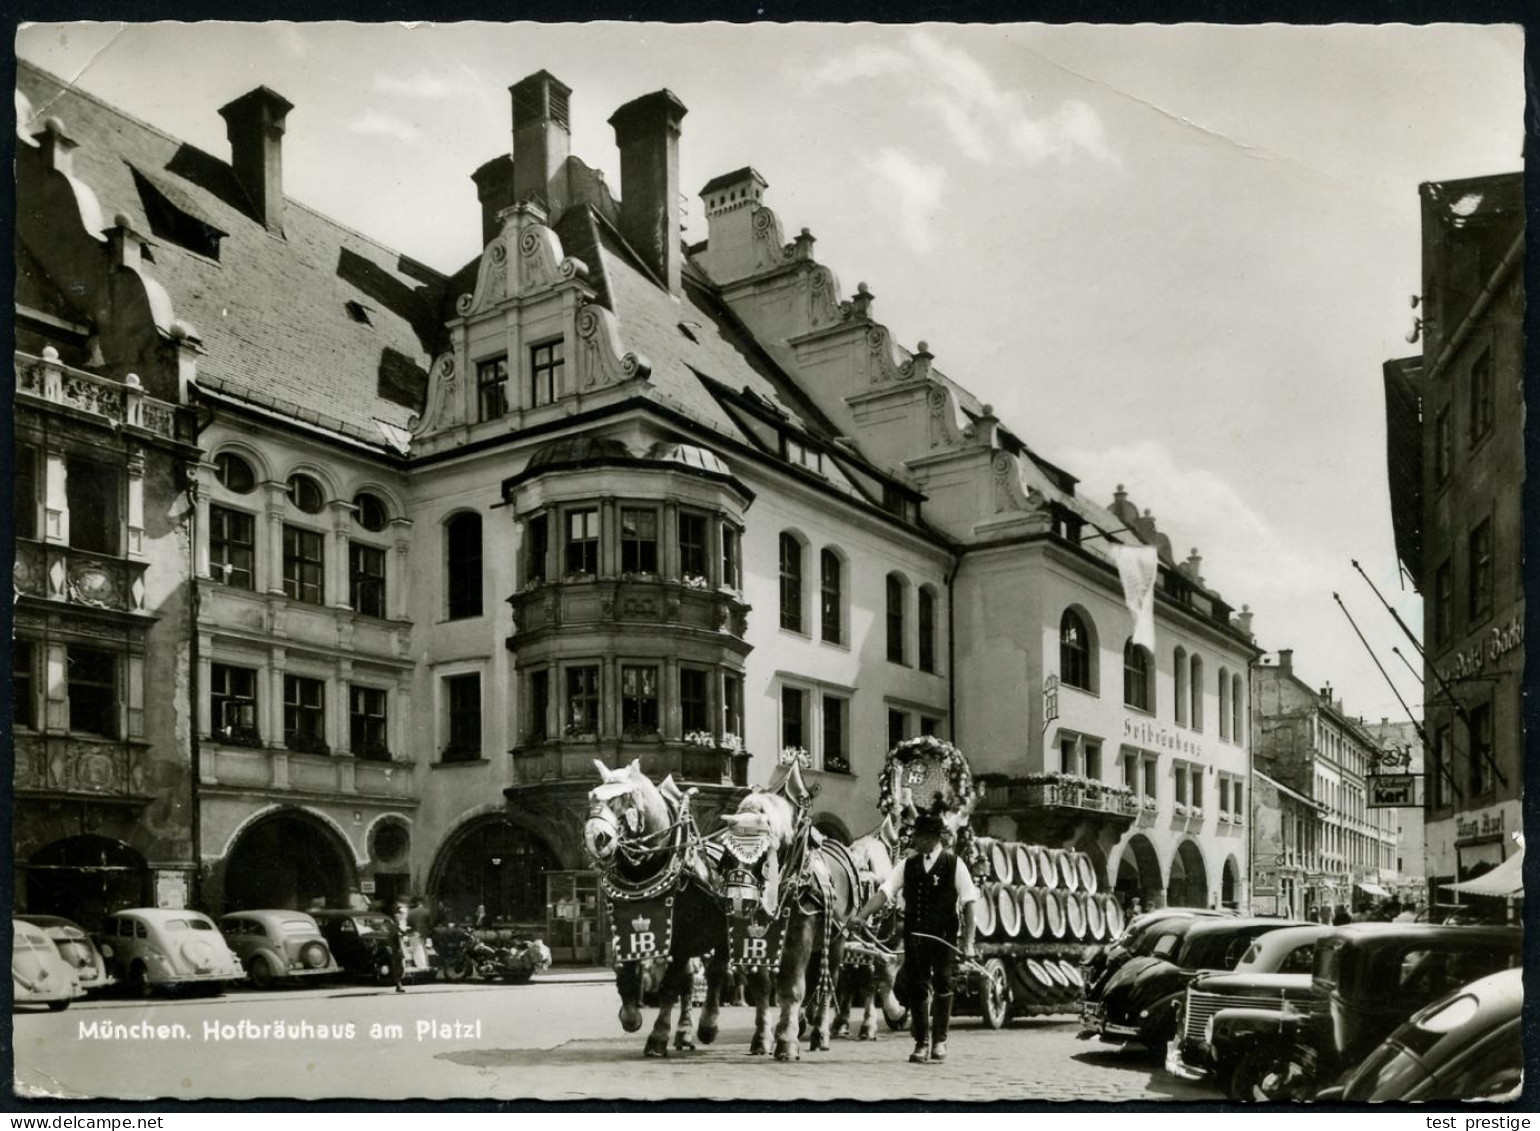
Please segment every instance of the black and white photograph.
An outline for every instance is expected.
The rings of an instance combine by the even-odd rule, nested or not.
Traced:
[[[21,23],[15,30],[14,400],[3,438],[13,490],[10,678],[14,1100],[654,1101],[1480,1105],[1488,1113],[1523,1100],[1525,41],[1517,24]]]

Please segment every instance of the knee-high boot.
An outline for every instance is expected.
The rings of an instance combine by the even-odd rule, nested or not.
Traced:
[[[931,1011],[931,1060],[944,1061],[947,1054],[946,1043],[953,1002],[953,993],[935,994]]]
[[[928,1061],[931,1041],[930,1015],[934,996],[928,991],[910,995],[911,1028],[915,1043],[915,1049],[910,1058],[911,1062],[923,1062]]]

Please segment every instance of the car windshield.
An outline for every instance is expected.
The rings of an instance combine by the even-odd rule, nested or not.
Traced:
[[[361,935],[389,936],[389,922],[382,916],[359,916],[354,920]]]
[[[287,919],[282,921],[280,925],[283,933],[294,935],[305,935],[315,933],[315,925],[309,921],[297,919]]]

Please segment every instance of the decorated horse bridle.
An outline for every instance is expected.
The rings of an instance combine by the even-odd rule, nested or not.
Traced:
[[[705,839],[699,833],[689,804],[690,794],[685,794],[680,798],[678,819],[663,828],[644,834],[627,831],[630,835],[620,840],[616,852],[617,859],[596,862],[601,887],[612,900],[627,901],[650,899],[678,884],[686,865],[697,860]],[[645,880],[630,880],[619,872],[620,858],[633,865],[643,862],[647,857],[665,851],[669,854],[664,865],[656,876]]]

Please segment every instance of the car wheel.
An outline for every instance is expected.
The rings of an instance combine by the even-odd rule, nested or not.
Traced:
[[[1138,1040],[1153,1050],[1162,1051],[1167,1042],[1176,1038],[1177,1032],[1177,1011],[1183,1001],[1180,996],[1160,1004],[1153,1009],[1148,1019],[1141,1025]]]
[[[998,958],[990,958],[983,965],[987,978],[980,977],[979,990],[982,1020],[985,1028],[993,1030],[1002,1028],[1009,1020],[1011,1003],[1007,973],[1003,961]]]
[[[130,995],[138,998],[147,999],[152,995],[153,988],[149,980],[147,969],[143,963],[137,962],[130,967],[126,981]]]
[[[1304,1097],[1308,1070],[1290,1050],[1276,1046],[1258,1045],[1247,1051],[1235,1066],[1230,1076],[1228,1092],[1231,1098],[1239,1102],[1271,1102]]]
[[[70,999],[62,999],[46,1002],[47,1007],[50,1011],[57,1012],[65,1011],[71,1003]]]
[[[260,990],[271,989],[277,980],[277,974],[270,959],[260,954],[252,958],[248,966],[248,974],[253,985]]]

